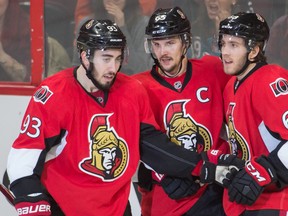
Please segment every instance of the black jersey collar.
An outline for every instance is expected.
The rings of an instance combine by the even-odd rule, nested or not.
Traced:
[[[157,72],[157,68],[155,64],[152,68],[151,72],[150,72],[152,76],[157,82],[166,87],[174,91],[178,92],[178,90],[173,87],[175,86],[173,86],[169,83]],[[190,80],[192,76],[192,64],[188,59],[187,63],[187,67],[185,76],[183,84],[180,92],[184,91],[183,90]]]
[[[242,83],[256,71],[260,68],[268,64],[265,62],[260,62],[258,63],[257,63],[253,69],[244,77],[239,81],[238,82],[237,77],[234,84],[234,92],[235,94],[237,90]]]

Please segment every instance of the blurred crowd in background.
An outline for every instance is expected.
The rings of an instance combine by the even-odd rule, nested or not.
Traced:
[[[44,16],[45,24],[45,71],[42,77],[46,77],[68,66],[75,66],[80,64],[79,58],[75,44],[75,38],[77,38],[79,28],[88,18],[105,19],[110,19],[116,22],[127,37],[129,55],[127,63],[123,65],[121,71],[130,75],[150,69],[153,63],[152,59],[145,51],[144,47],[145,27],[151,14],[158,8],[166,8],[174,6],[178,6],[182,8],[191,22],[192,30],[192,44],[191,48],[188,52],[189,57],[196,58],[200,58],[204,55],[219,55],[217,43],[217,30],[220,21],[238,11],[255,12],[261,14],[267,21],[270,27],[270,37],[266,49],[266,55],[269,63],[276,63],[288,69],[288,61],[286,60],[288,55],[287,47],[288,43],[288,0],[60,0],[45,0]],[[29,80],[30,67],[31,62],[30,47],[29,10],[30,0],[0,0],[0,81],[25,81]],[[27,28],[22,28],[19,26],[27,26]]]

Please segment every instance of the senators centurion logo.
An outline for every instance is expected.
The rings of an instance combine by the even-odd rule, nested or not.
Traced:
[[[186,113],[185,105],[190,101],[188,100],[179,100],[177,101],[173,101],[167,105],[164,114],[164,123],[166,127],[167,133],[171,141],[178,145],[183,147],[191,151],[199,152],[206,151],[210,149],[212,145],[212,139],[210,134],[207,128],[200,124],[195,121],[190,115]]]
[[[236,129],[234,125],[234,121],[233,114],[236,104],[234,103],[230,103],[227,111],[228,121],[228,128],[229,136],[228,140],[230,145],[230,152],[240,158],[244,160],[249,160],[250,158],[249,148],[247,143],[243,137]]]
[[[90,155],[90,156],[82,160],[79,164],[79,168],[84,172],[90,175],[95,176],[100,178],[104,181],[114,181],[122,175],[126,169],[129,160],[128,155],[128,147],[125,141],[119,137],[114,129],[110,126],[109,121],[109,117],[113,114],[108,114],[104,115],[94,115],[91,120],[89,128]]]

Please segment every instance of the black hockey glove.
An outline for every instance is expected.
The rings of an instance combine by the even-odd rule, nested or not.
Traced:
[[[240,204],[247,205],[252,205],[257,199],[263,191],[265,186],[277,180],[276,173],[273,167],[269,162],[266,157],[262,156],[256,159],[254,157],[251,161],[247,161],[244,169],[240,170],[234,177],[229,185],[228,190],[229,200],[233,202],[234,201]]]
[[[191,179],[185,178],[179,178],[167,176],[165,176],[161,181],[161,185],[166,194],[172,199],[176,200],[180,199],[196,194],[200,187],[200,184],[195,182],[191,177]]]
[[[214,182],[223,186],[227,188],[230,183],[231,179],[234,176],[230,174],[230,172],[234,172],[244,167],[245,163],[246,162],[240,159],[235,155],[229,154],[222,154],[222,152],[218,150],[209,150],[206,152],[202,152],[201,154],[203,161],[203,165],[201,169],[200,178],[200,182],[203,183],[212,183]]]
[[[48,201],[48,197],[44,194],[40,193],[38,194],[33,194],[25,196],[22,196],[15,198],[14,203],[18,215],[35,216],[50,216],[51,214],[51,209],[50,205]]]

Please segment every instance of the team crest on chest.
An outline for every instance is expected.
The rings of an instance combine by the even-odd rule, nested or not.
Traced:
[[[250,158],[249,152],[248,145],[244,138],[242,136],[236,129],[234,125],[234,121],[233,115],[234,109],[236,105],[235,103],[230,103],[229,106],[227,113],[228,119],[228,129],[229,135],[228,142],[229,140],[230,149],[231,153],[244,160],[249,160]]]
[[[111,114],[94,115],[91,120],[89,128],[90,155],[90,157],[84,159],[79,163],[79,167],[82,171],[86,173],[100,178],[105,181],[113,181],[122,175],[126,169],[129,160],[128,155],[128,147],[125,141],[119,137],[113,127],[110,127],[109,118]]]
[[[206,151],[210,149],[212,145],[212,139],[210,134],[207,128],[202,125],[198,123],[188,114],[187,114],[185,106],[190,100],[179,100],[177,101],[173,101],[167,105],[164,114],[164,123],[169,137],[171,141],[178,145],[183,147],[191,151],[199,152]]]

